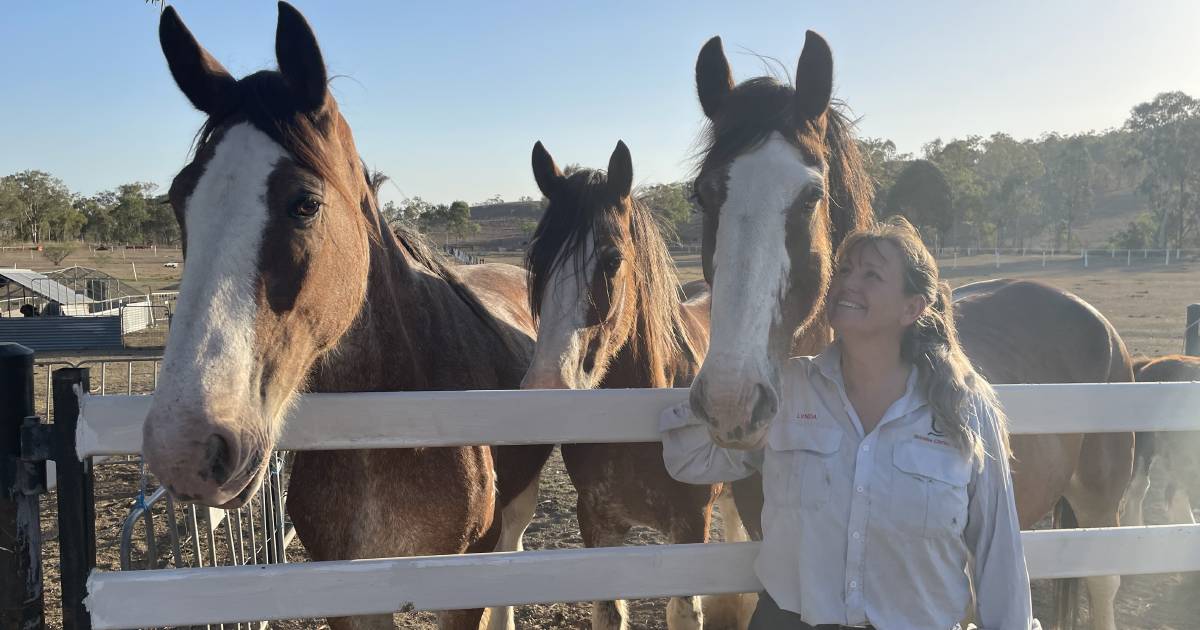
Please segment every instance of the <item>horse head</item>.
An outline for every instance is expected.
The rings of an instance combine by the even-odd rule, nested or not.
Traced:
[[[151,470],[177,498],[232,508],[248,501],[261,483],[288,404],[320,356],[330,350],[355,321],[366,291],[371,240],[380,228],[352,134],[327,86],[326,68],[313,31],[298,10],[281,1],[276,34],[277,71],[262,71],[236,80],[194,38],[171,6],[161,14],[160,43],[175,82],[193,105],[208,116],[190,162],[176,175],[168,194],[182,232],[187,262],[157,390],[144,427],[144,457]]]

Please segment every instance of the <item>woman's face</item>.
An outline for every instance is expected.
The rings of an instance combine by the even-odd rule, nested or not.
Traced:
[[[924,297],[905,293],[903,257],[900,250],[888,240],[861,243],[843,256],[833,276],[826,308],[829,323],[840,337],[883,337],[899,339],[925,308]]]

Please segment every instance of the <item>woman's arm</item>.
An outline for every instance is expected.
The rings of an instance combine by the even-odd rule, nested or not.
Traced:
[[[988,405],[975,405],[980,434],[987,452],[982,469],[977,472],[971,489],[968,520],[964,533],[966,542],[974,557],[974,584],[976,592],[979,630],[1040,630],[1040,624],[1032,615],[1029,577],[1021,540],[1020,526],[1015,503],[1007,451],[1000,437],[995,416]]]
[[[660,417],[659,428],[662,433],[664,463],[669,474],[675,479],[686,483],[703,484],[737,480],[748,477],[761,468],[763,455],[762,450],[746,451],[722,448],[713,443],[706,425],[692,415],[689,405],[685,403],[666,409]]]

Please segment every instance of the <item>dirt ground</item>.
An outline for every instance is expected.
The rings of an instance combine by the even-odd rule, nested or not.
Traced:
[[[1124,259],[1094,254],[1085,270],[1077,257],[1057,257],[1042,267],[1041,256],[1002,257],[998,271],[991,255],[942,259],[943,277],[955,286],[992,277],[1031,277],[1071,291],[1092,303],[1114,323],[1133,353],[1158,354],[1182,351],[1185,305],[1200,300],[1200,262],[1190,261],[1163,266],[1161,260],[1136,260],[1127,268]],[[1200,627],[1200,574],[1126,577],[1118,596],[1118,627],[1131,629],[1164,630]],[[574,492],[557,453],[543,475],[537,514],[524,542],[528,549],[568,548],[581,546],[574,510]],[[102,464],[97,467],[97,546],[100,568],[116,569],[119,563],[118,544],[121,524],[135,498],[140,477],[135,461]],[[588,628],[589,607],[583,603],[518,607],[519,628]],[[43,503],[44,564],[49,621],[52,628],[62,627],[57,607],[57,549],[53,493]],[[106,368],[104,382],[108,393],[145,392],[154,388],[153,363],[135,365],[132,381],[124,365]],[[664,629],[664,600],[631,602],[631,628]],[[1164,483],[1156,468],[1146,505],[1148,525],[1165,522],[1162,492]],[[1035,613],[1046,622],[1051,616],[1049,583],[1034,583]],[[426,630],[436,627],[430,613],[396,615],[398,627]],[[681,256],[677,261],[682,282],[701,277],[697,256]],[[626,544],[657,544],[663,542],[658,533],[635,527]],[[294,629],[327,628],[319,621],[272,622],[272,627]],[[288,549],[289,561],[303,561],[306,553],[296,540]],[[156,526],[160,540],[166,540],[164,510],[158,507]],[[489,260],[519,263],[517,257],[490,256]],[[160,544],[160,561],[166,561],[166,545]],[[99,378],[93,370],[93,390],[99,387]],[[150,348],[135,353],[153,354],[157,350]]]

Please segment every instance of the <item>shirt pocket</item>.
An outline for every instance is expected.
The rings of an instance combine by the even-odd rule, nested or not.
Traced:
[[[829,500],[836,457],[841,445],[842,433],[841,428],[808,425],[795,422],[782,422],[772,426],[768,439],[767,459],[764,472],[764,491],[768,500],[778,505],[813,510],[819,509]]]
[[[971,473],[969,461],[957,448],[933,445],[914,441],[896,444],[893,454],[893,464],[896,469],[891,500],[893,525],[903,532],[928,538],[937,538],[947,536],[961,536],[966,524],[968,505],[967,487]]]

